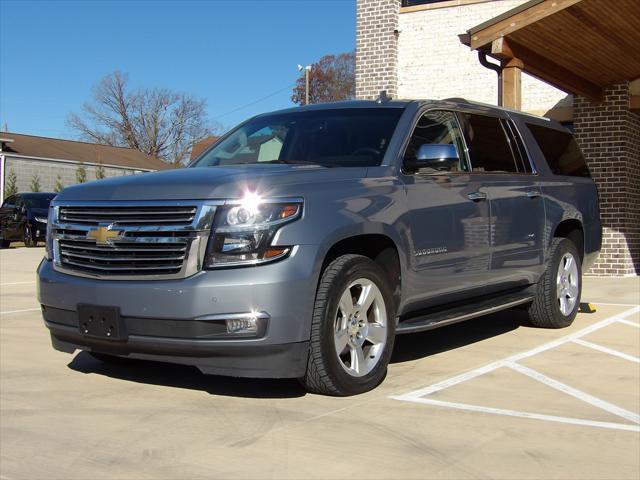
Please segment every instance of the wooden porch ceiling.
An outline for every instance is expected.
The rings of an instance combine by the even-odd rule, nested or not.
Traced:
[[[640,0],[532,0],[520,6],[471,29],[460,40],[474,50],[481,50],[504,63],[516,59],[521,61],[523,70],[570,93],[579,94],[598,101],[602,98],[603,88],[609,85],[640,78]]]

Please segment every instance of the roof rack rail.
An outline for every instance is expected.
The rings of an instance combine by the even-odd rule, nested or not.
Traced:
[[[470,103],[470,101],[462,97],[452,97],[444,99],[444,101],[461,102]]]
[[[385,90],[381,90],[377,99],[377,103],[384,103],[389,102],[392,98],[392,97],[387,95],[387,91]]]

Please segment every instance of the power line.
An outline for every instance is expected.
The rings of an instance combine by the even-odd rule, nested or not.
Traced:
[[[241,106],[222,114],[212,118],[216,120],[256,104],[274,96],[286,90],[293,88],[296,84],[295,83],[289,85],[270,94],[260,98],[256,100]]]

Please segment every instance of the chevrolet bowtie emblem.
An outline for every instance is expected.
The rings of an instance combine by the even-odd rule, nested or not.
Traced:
[[[114,240],[121,238],[121,231],[114,230],[110,230],[109,227],[100,226],[100,227],[91,230],[87,232],[86,239],[95,239],[97,245],[105,245],[110,243]]]

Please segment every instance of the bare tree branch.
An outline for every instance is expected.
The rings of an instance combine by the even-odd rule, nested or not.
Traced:
[[[158,88],[131,91],[128,86],[128,75],[117,71],[104,77],[92,91],[92,101],[84,104],[81,115],[70,113],[66,122],[84,139],[98,143],[116,146],[125,146],[162,159],[176,166],[181,165],[187,158],[193,143],[220,130],[220,126],[209,121],[206,112],[206,102],[186,94]]]

